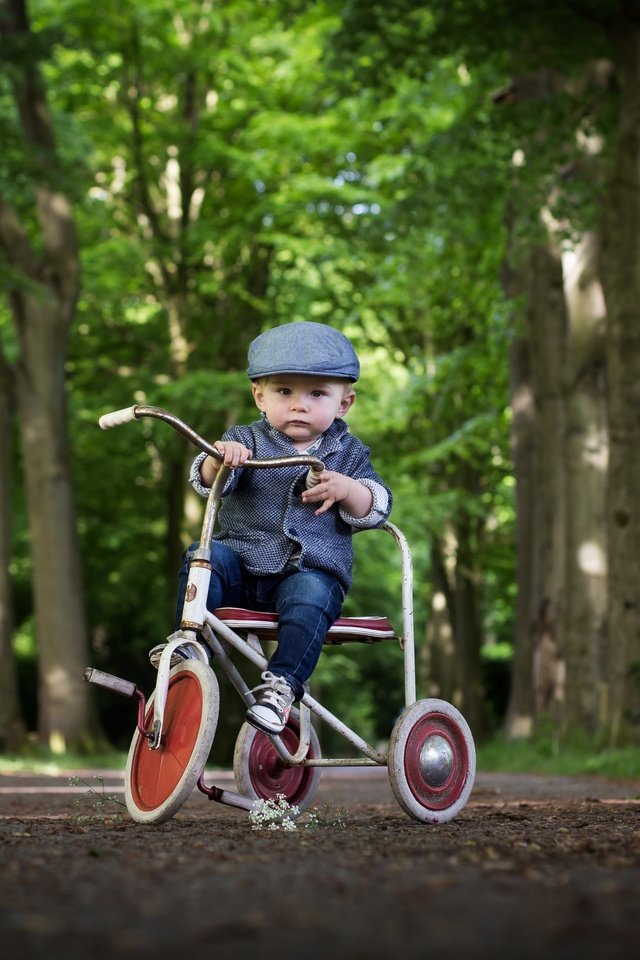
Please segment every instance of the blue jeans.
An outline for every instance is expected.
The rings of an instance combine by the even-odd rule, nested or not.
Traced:
[[[297,700],[304,694],[303,686],[313,673],[321,652],[324,637],[339,614],[342,606],[342,587],[336,579],[322,571],[302,571],[292,565],[282,573],[258,576],[248,573],[235,552],[221,542],[214,541],[212,548],[212,572],[206,607],[212,612],[220,606],[232,606],[279,613],[278,646],[267,667],[275,675],[283,677],[293,689]],[[186,588],[190,561],[198,543],[185,550],[180,571],[176,619],[180,623]]]

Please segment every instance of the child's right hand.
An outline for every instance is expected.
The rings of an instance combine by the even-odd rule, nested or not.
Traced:
[[[222,463],[231,468],[235,468],[241,465],[253,455],[252,451],[240,442],[234,441],[219,441],[214,442],[215,447],[223,456],[223,460],[220,461],[213,457],[209,456],[203,461],[200,467],[201,478],[204,485],[209,487],[212,486]]]
[[[223,461],[225,465],[234,468],[242,465],[248,459],[252,457],[252,451],[240,442],[232,441],[216,441],[214,445],[217,450],[223,455]]]

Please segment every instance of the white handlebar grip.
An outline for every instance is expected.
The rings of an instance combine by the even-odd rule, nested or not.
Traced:
[[[305,482],[306,488],[309,489],[316,485],[320,482],[320,474],[311,469],[310,469],[307,474]]]
[[[136,419],[135,415],[136,405],[130,407],[108,413],[99,418],[99,427],[104,430],[129,422]]]

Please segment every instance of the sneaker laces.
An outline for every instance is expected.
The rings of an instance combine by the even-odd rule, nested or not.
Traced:
[[[293,690],[285,679],[267,671],[262,674],[262,678],[265,682],[259,685],[251,691],[255,694],[260,693],[259,703],[271,706],[281,714],[287,711],[294,699]]]

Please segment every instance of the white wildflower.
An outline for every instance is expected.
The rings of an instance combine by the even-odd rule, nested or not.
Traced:
[[[292,831],[296,829],[295,819],[300,812],[298,807],[288,803],[284,795],[279,794],[274,798],[270,798],[266,800],[258,800],[249,814],[253,830],[266,829],[272,831],[280,830],[287,831]]]

